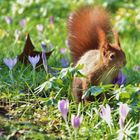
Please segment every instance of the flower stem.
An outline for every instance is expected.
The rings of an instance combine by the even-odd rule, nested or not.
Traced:
[[[14,80],[12,70],[9,70],[9,75],[12,82],[13,84],[14,82]]]
[[[77,129],[74,129],[74,134],[75,140],[77,140]]]
[[[35,68],[33,68],[33,85],[36,86],[35,77]]]
[[[42,52],[42,57],[44,69],[45,69],[46,73],[48,73],[48,67],[47,60],[45,52]]]
[[[72,137],[70,129],[68,123],[67,119],[63,119],[65,120],[66,127],[68,131],[70,138],[72,140]]]
[[[112,133],[112,129],[111,125],[109,125],[110,131],[111,135]]]

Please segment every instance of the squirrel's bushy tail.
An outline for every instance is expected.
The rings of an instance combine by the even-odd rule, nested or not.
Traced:
[[[73,62],[75,64],[83,54],[89,50],[96,49],[100,48],[99,47],[99,41],[98,37],[97,28],[101,28],[104,32],[106,34],[108,34],[111,30],[110,16],[109,14],[104,8],[100,7],[96,7],[94,8],[90,6],[84,6],[79,9],[70,16],[68,22],[68,26],[69,38],[70,48],[72,56]]]

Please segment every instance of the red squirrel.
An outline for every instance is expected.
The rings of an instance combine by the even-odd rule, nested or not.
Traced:
[[[117,32],[112,29],[110,18],[110,14],[102,7],[100,7],[84,6],[75,11],[70,17],[68,21],[68,28],[70,48],[71,53],[74,65],[76,66],[80,64],[84,65],[83,66],[83,68],[79,71],[86,76],[86,78],[82,78],[74,77],[73,84],[73,90],[74,96],[77,102],[78,102],[82,101],[82,97],[83,93],[87,90],[90,85],[109,84],[113,83],[113,81],[118,75],[119,71],[122,67],[126,65],[126,59],[125,54],[121,48],[118,35]],[[116,42],[112,44],[110,34],[113,32],[114,36],[114,40]],[[94,97],[90,96],[84,100],[93,101]]]

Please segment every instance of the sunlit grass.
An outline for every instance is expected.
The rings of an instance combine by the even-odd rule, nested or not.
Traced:
[[[82,75],[77,71],[80,68],[67,67],[69,68],[64,69],[61,63],[61,59],[67,58],[70,66],[71,62],[69,49],[66,43],[67,37],[67,20],[68,16],[72,10],[77,8],[83,2],[82,0],[77,2],[68,0],[67,2],[55,0],[47,2],[43,0],[38,3],[33,2],[29,5],[23,6],[23,13],[19,14],[18,10],[22,10],[22,6],[15,1],[8,2],[4,1],[0,3],[0,7],[2,11],[2,15],[0,18],[1,23],[0,26],[0,97],[0,139],[17,138],[17,134],[19,134],[20,139],[26,138],[33,139],[69,139],[70,135],[63,119],[57,107],[59,100],[68,99],[70,104],[67,118],[72,137],[74,138],[74,130],[71,123],[71,114],[77,115],[77,112],[84,116],[80,127],[76,134],[77,139],[98,139],[96,140],[105,139],[116,139],[118,136],[120,128],[118,123],[119,117],[119,113],[118,111],[120,102],[127,103],[131,107],[125,122],[125,126],[127,123],[127,128],[132,125],[132,129],[135,125],[133,132],[130,136],[126,136],[126,138],[134,139],[138,139],[138,129],[137,125],[139,121],[140,115],[139,111],[140,109],[140,67],[138,70],[140,59],[140,41],[136,30],[133,36],[129,29],[120,34],[121,46],[125,52],[127,59],[127,64],[123,69],[123,73],[126,75],[127,81],[126,85],[121,87],[109,85],[105,86],[101,86],[98,88],[104,88],[105,92],[109,93],[110,98],[105,98],[101,101],[97,100],[91,103],[81,103],[81,106],[78,112],[78,104],[76,104],[72,94],[72,89],[71,89],[73,74],[80,76]],[[17,56],[21,53],[24,47],[26,34],[30,32],[31,39],[36,48],[34,49],[41,51],[41,43],[44,42],[48,47],[52,46],[54,50],[53,53],[50,57],[48,63],[49,67],[53,67],[57,71],[57,75],[55,76],[46,73],[44,69],[38,70],[35,73],[35,86],[33,83],[33,73],[31,64],[25,65],[18,61],[18,62],[14,67],[12,71],[14,83],[10,80],[8,67],[4,64],[3,59],[9,57],[15,58]],[[98,113],[101,113],[101,105],[105,105],[109,104],[111,108],[111,113],[113,124],[111,127],[111,132],[108,125],[103,120]],[[9,26],[4,19],[5,16],[11,16],[13,21]],[[20,27],[19,22],[23,19],[27,19],[27,25],[24,27]],[[15,40],[15,30],[17,29],[21,32],[18,40]],[[42,32],[39,32],[36,27],[38,24],[42,24],[44,28]],[[115,3],[113,4],[109,3],[108,6],[112,11],[115,11],[109,7],[119,8]],[[54,15],[54,24],[50,25],[50,17]],[[13,4],[18,8],[16,14],[12,9]],[[60,48],[66,48],[66,52],[62,54]],[[44,88],[40,86],[46,81]],[[121,1],[118,5],[123,4]],[[103,5],[104,2],[100,1]]]

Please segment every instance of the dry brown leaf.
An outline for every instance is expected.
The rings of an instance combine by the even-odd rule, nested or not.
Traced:
[[[19,60],[20,61],[25,64],[29,64],[28,57],[28,56],[32,56],[33,57],[37,55],[40,55],[40,59],[41,58],[38,63],[37,66],[38,64],[38,66],[43,64],[42,56],[42,52],[36,51],[34,50],[35,48],[33,44],[32,43],[31,38],[30,40],[30,36],[28,33],[27,38],[25,42],[25,45],[22,53],[18,56]],[[53,51],[54,50],[47,52],[46,53],[46,57],[49,58]]]

